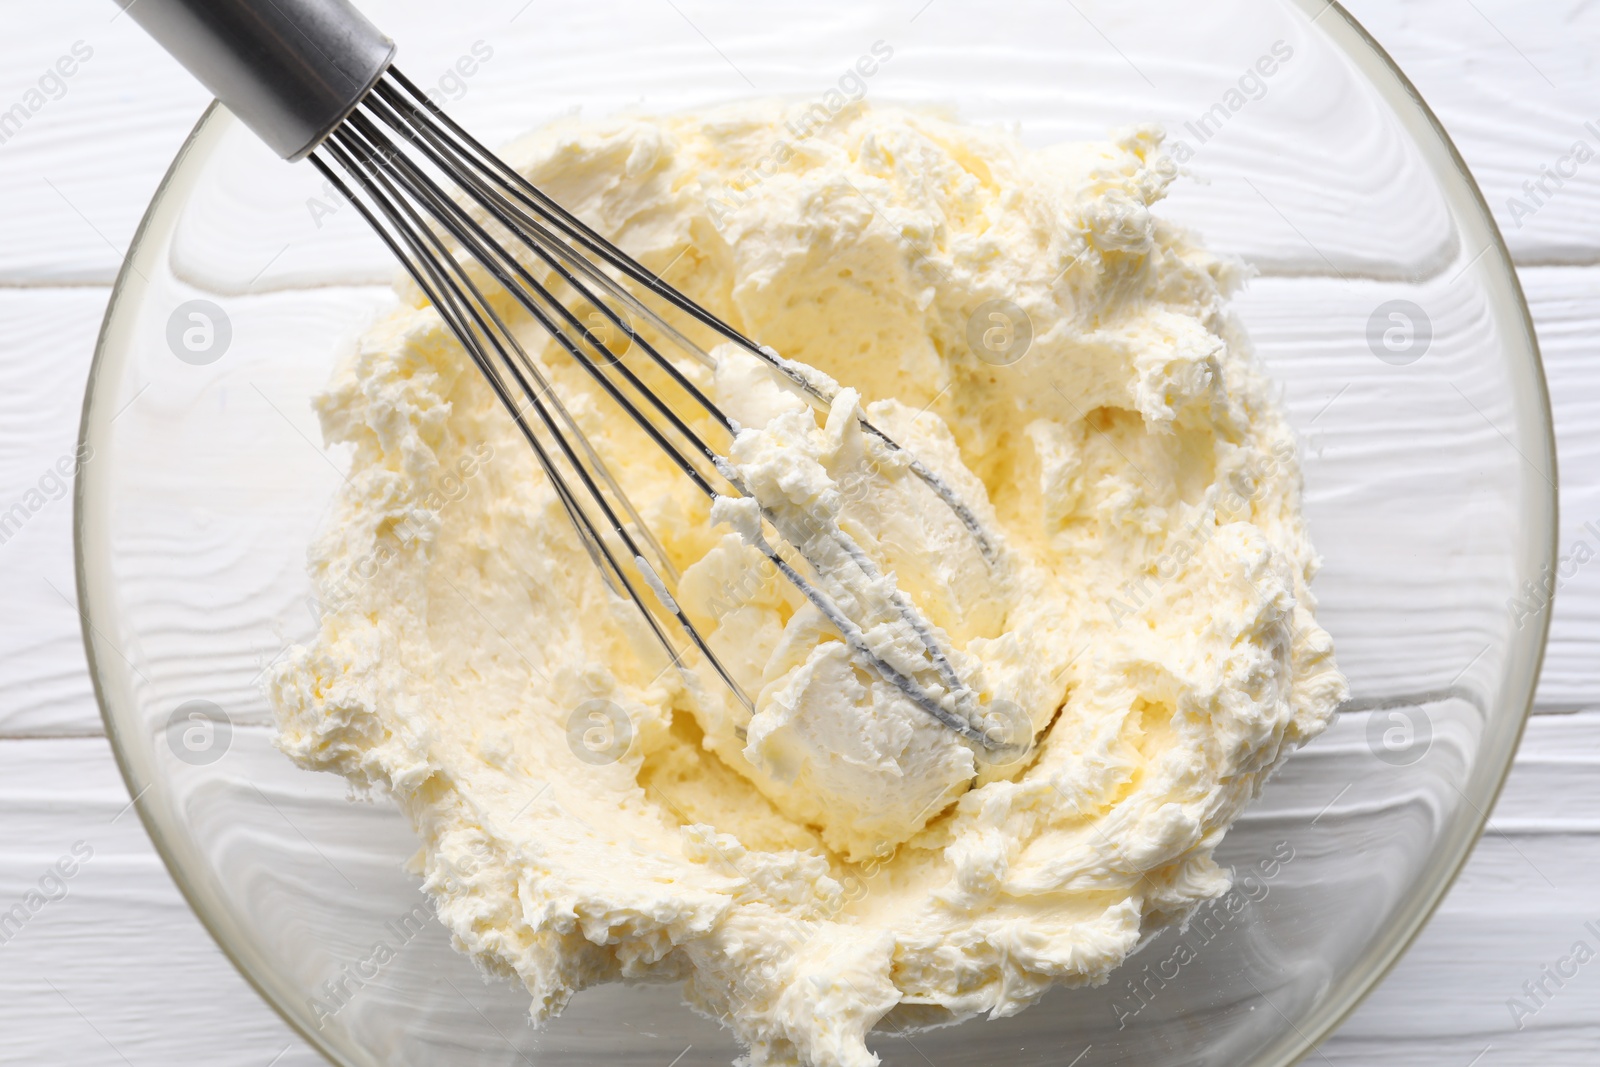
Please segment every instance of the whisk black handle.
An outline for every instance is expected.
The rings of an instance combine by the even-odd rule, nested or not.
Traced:
[[[315,148],[352,110],[393,61],[395,45],[347,0],[116,0],[122,8],[273,149],[286,159],[298,160]]]

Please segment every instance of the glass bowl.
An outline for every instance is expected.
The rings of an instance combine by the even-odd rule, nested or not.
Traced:
[[[1325,735],[1293,757],[1229,835],[1217,858],[1236,873],[1235,891],[1149,943],[1101,989],[1059,990],[1017,1017],[874,1041],[888,1063],[1282,1065],[1326,1036],[1395,961],[1435,907],[1479,835],[1516,748],[1541,661],[1546,615],[1508,607],[1554,558],[1555,462],[1546,394],[1532,327],[1504,246],[1460,157],[1402,75],[1341,9],[1322,0],[1233,0],[1223,3],[1016,0],[750,5],[730,0],[560,5],[370,3],[371,15],[402,43],[402,68],[493,144],[571,109],[669,111],[761,93],[827,101],[829,91],[952,107],[971,122],[1015,124],[1030,145],[1100,137],[1111,127],[1160,120],[1190,175],[1161,209],[1260,271],[1237,305],[1301,435],[1311,530],[1326,561],[1315,588],[1354,694]],[[108,732],[141,816],[181,889],[229,956],[283,1016],[337,1064],[729,1064],[740,1052],[728,1034],[686,1009],[675,986],[604,987],[579,995],[562,1018],[535,1032],[520,987],[480,976],[453,948],[403,864],[417,847],[405,819],[388,804],[353,802],[341,780],[300,771],[275,749],[262,671],[314,629],[304,552],[340,481],[343,456],[323,451],[308,403],[338,354],[389,304],[393,264],[310,167],[281,164],[223,109],[212,108],[194,131],[145,218],[108,313],[86,399],[75,530],[86,645]],[[869,80],[852,71],[880,40],[894,51]]]

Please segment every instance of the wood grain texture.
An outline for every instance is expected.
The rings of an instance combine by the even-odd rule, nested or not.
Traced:
[[[6,353],[0,363],[0,513],[6,516],[0,535],[0,580],[9,609],[0,620],[0,737],[96,733],[100,725],[83,655],[70,549],[72,504],[68,491],[76,461],[77,415],[100,315],[104,312],[108,291],[102,288],[0,290],[0,336],[6,337]]]
[[[1523,990],[1523,983],[1541,980],[1541,967],[1556,965],[1581,940],[1600,955],[1600,937],[1585,924],[1600,928],[1600,897],[1593,892],[1600,844],[1600,712],[1539,717],[1532,722],[1489,829],[1450,895],[1399,965],[1323,1050],[1336,1062],[1465,1066],[1487,1046],[1496,1051],[1486,1064],[1588,1064],[1600,1044],[1600,960],[1579,971],[1539,1007]],[[1515,1017],[1507,1003],[1514,997],[1538,1011],[1531,1016]]]
[[[0,866],[0,910],[9,909],[37,889],[54,897],[0,944],[0,1064],[194,1064],[263,1067],[282,1051],[276,1067],[310,1067],[323,1062],[267,1008],[221,954],[190,911],[148,842],[103,738],[17,740],[0,743],[0,825],[4,826],[5,854]],[[40,884],[63,856],[78,864],[72,877]]]
[[[1593,44],[1600,36],[1600,9],[1585,3],[1499,0],[1353,0],[1347,6],[1398,62],[1442,121],[1471,168],[1519,264],[1600,264],[1600,90]],[[1524,183],[1541,181],[1546,167],[1554,169],[1580,139],[1597,155],[1558,183],[1545,178],[1547,191],[1524,189]],[[1532,212],[1511,206],[1513,197]]]
[[[77,841],[93,849],[61,899],[46,906],[0,948],[0,1064],[188,1064],[303,1067],[322,1062],[279,1021],[228,964],[184,904],[132,813],[103,739],[81,653],[72,591],[68,502],[55,498],[0,547],[0,584],[10,610],[0,617],[0,909],[20,900]],[[1579,570],[1561,589],[1539,701],[1536,717],[1485,839],[1436,917],[1388,980],[1309,1062],[1437,1067],[1538,1063],[1559,1067],[1591,1065],[1600,1046],[1600,960],[1579,972],[1518,1029],[1508,1001],[1568,954],[1600,913],[1600,594],[1600,561]],[[0,509],[26,496],[73,447],[83,378],[110,283],[149,197],[206,98],[104,0],[60,0],[18,8],[0,44],[0,107],[8,106],[79,40],[93,50],[66,90],[0,147],[0,192],[7,206],[0,263]],[[1350,6],[1400,62],[1442,119],[1471,165],[1519,263],[1543,348],[1556,414],[1562,471],[1563,547],[1570,549],[1600,513],[1600,156],[1534,202],[1525,188],[1583,139],[1600,154],[1600,80],[1600,7],[1577,3],[1527,4],[1518,0],[1352,0]]]
[[[109,285],[116,273],[146,204],[208,98],[139,29],[107,2],[75,1],[12,8],[13,25],[0,49],[0,108],[10,108],[62,57],[83,58],[59,99],[49,99],[0,149],[0,196],[7,205],[6,238],[0,245],[0,285]]]
[[[1562,567],[1548,648],[1537,698],[1539,710],[1600,709],[1600,331],[1600,268],[1522,267],[1519,271],[1538,332],[1556,425],[1560,488],[1561,554],[1571,561]],[[1595,558],[1579,563],[1591,551]]]

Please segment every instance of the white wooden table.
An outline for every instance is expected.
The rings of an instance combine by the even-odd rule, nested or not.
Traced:
[[[150,194],[207,99],[105,0],[6,1],[6,32],[0,35],[0,112],[22,101],[31,113],[0,142],[0,512],[26,501],[29,518],[0,545],[0,911],[43,885],[53,899],[17,933],[0,933],[0,1064],[292,1066],[322,1063],[242,981],[191,914],[149,844],[111,759],[85,668],[73,595],[69,497],[50,472],[74,447],[81,391],[111,283]],[[1579,1067],[1600,1063],[1600,957],[1555,984],[1541,970],[1561,966],[1579,940],[1600,951],[1600,563],[1592,563],[1562,588],[1536,714],[1491,829],[1442,909],[1399,967],[1310,1062],[1458,1067],[1532,1064]],[[1355,0],[1349,4],[1407,71],[1447,125],[1483,187],[1517,259],[1543,347],[1559,434],[1564,548],[1600,517],[1600,157],[1535,205],[1522,189],[1582,140],[1600,152],[1600,67],[1600,6],[1574,0]],[[1507,1001],[1542,981],[1548,994],[1533,1015],[1516,1020]],[[63,56],[73,75],[27,96]],[[46,871],[65,857],[73,877],[52,881]]]

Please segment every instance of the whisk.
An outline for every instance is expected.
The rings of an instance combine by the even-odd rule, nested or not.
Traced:
[[[741,429],[662,349],[711,365],[715,358],[648,302],[652,300],[765,364],[783,385],[826,412],[837,394],[833,383],[744,336],[631,258],[526,180],[451,119],[393,65],[396,46],[346,0],[116,0],[125,10],[276,152],[291,161],[307,158],[371,225],[478,367],[533,451],[590,556],[613,593],[635,604],[673,664],[686,656],[669,632],[682,633],[750,713],[756,705],[675,599],[678,571],[496,304],[524,310],[708,499],[752,497],[735,466],[695,428],[706,423],[730,441]],[[745,539],[822,614],[858,659],[922,710],[989,756],[1022,747],[1016,723],[963,682],[930,622],[837,522],[785,523],[757,500],[761,520]],[[961,520],[985,560],[993,564],[997,546],[947,482],[907,452],[908,469]],[[887,589],[888,609],[871,610],[838,582],[837,567],[855,568],[854,577]],[[861,430],[889,451],[901,451],[886,433],[859,414]],[[916,641],[896,640],[893,620],[908,626]]]

